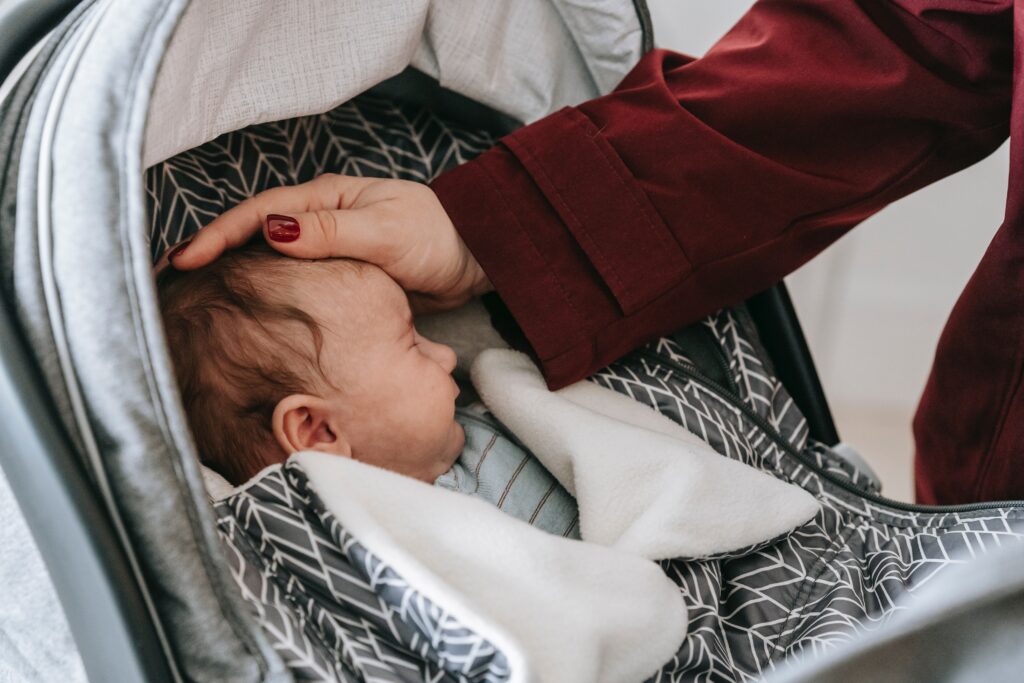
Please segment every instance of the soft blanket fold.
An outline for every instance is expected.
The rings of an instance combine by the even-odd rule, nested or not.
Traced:
[[[616,683],[645,680],[674,655],[686,634],[687,610],[678,589],[654,563],[625,552],[547,534],[476,499],[330,454],[304,451],[291,457],[302,469],[323,504],[351,534],[422,593],[500,649],[508,660],[514,681],[542,681],[554,683]]]
[[[668,418],[623,395],[584,381],[551,393],[537,368],[524,353],[492,348],[479,354],[472,367],[473,383],[486,404],[578,500],[582,539],[654,559],[706,556],[740,549],[785,534],[810,519],[819,508],[814,498],[804,490],[716,453],[710,446]]]
[[[538,370],[523,353],[494,348],[478,355],[472,367],[473,383],[489,407],[529,447],[578,500],[584,543],[549,535],[472,498],[344,458],[309,451],[292,456],[327,509],[358,539],[430,598],[503,650],[517,680],[572,682],[639,681],[649,677],[675,653],[686,634],[687,612],[678,589],[650,559],[703,555],[737,549],[781,535],[810,518],[818,508],[813,498],[802,490],[721,456],[677,425],[639,403],[586,381],[554,393],[547,390]]]

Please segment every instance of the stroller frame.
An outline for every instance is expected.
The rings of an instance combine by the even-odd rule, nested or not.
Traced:
[[[82,467],[83,458],[62,424],[25,335],[5,298],[0,307],[0,407],[4,427],[0,431],[0,464],[47,566],[90,680],[108,681],[170,681],[180,679],[169,649],[165,646],[156,614],[148,608],[146,577],[134,569],[129,552],[93,482]],[[783,283],[749,300],[748,306],[779,374],[807,419],[812,437],[831,445],[839,439],[799,321]],[[0,44],[0,82],[4,82],[27,53],[70,16],[78,3],[74,0],[19,0],[7,3],[0,17],[0,33],[15,37]],[[8,147],[3,173],[15,173],[20,150]],[[652,47],[649,19],[641,1],[637,9],[646,30],[645,49]]]

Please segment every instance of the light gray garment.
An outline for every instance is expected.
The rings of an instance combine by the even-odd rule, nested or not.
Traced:
[[[456,419],[464,428],[466,436],[463,452],[452,468],[435,481],[435,485],[477,497],[489,502],[508,514],[550,533],[575,539],[579,539],[579,521],[577,505],[573,498],[529,451],[525,449],[481,402],[456,410]]]
[[[298,4],[267,0],[208,0],[189,3],[166,50],[154,88],[143,152],[146,167],[244,126],[327,111],[410,66],[437,80],[444,87],[489,106],[518,121],[531,122],[551,112],[612,90],[647,50],[640,14],[633,2],[621,0],[493,0],[484,3],[473,0],[394,0],[386,4],[369,0],[307,0]],[[265,40],[267,26],[273,26],[273,40]]]
[[[59,601],[31,534],[14,498],[4,474],[0,470],[0,683],[21,683],[30,681],[57,680],[69,683],[86,683],[85,672]]]

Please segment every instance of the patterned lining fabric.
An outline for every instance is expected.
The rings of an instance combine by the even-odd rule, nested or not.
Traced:
[[[147,203],[153,263],[170,246],[186,239],[227,209],[264,190],[277,186],[304,183],[326,172],[369,177],[383,177],[428,182],[444,170],[465,162],[494,144],[488,133],[456,128],[428,110],[366,94],[323,114],[257,125],[222,136],[150,168],[146,174]]]
[[[807,439],[806,422],[778,380],[768,372],[744,308],[720,312],[701,323],[709,329],[727,366],[736,394],[720,391],[686,373],[690,361],[686,349],[671,337],[661,339],[596,373],[591,380],[645,403],[701,436],[720,453],[807,489],[822,503],[818,516],[783,539],[719,557],[663,562],[664,571],[678,584],[690,610],[689,636],[675,657],[652,681],[720,680],[756,680],[787,658],[819,654],[880,626],[897,610],[912,608],[914,591],[947,567],[1024,536],[1024,509],[997,505],[964,511],[922,511],[870,497],[872,482],[824,446]]]
[[[822,505],[816,518],[785,537],[719,556],[663,561],[660,566],[678,586],[690,610],[689,634],[677,653],[651,681],[754,681],[786,659],[825,652],[882,625],[897,611],[914,607],[914,591],[946,568],[1024,535],[1024,509],[1008,505],[928,512],[876,498],[872,481],[829,449],[809,439],[805,419],[772,372],[743,307],[720,313],[638,350],[589,378],[668,416],[711,444],[718,452],[809,490]],[[296,465],[270,469],[240,493],[217,504],[218,527],[237,582],[254,616],[300,680],[501,681],[511,676],[505,656],[406,583],[325,510]],[[464,161],[490,144],[487,136],[453,128],[426,111],[365,96],[321,116],[258,126],[228,135],[152,168],[147,175],[154,257],[239,200],[272,185],[305,181],[323,171],[429,180],[447,166]]]
[[[348,533],[322,505],[299,466],[291,464],[270,468],[238,494],[216,504],[219,531],[225,542],[233,574],[261,624],[298,680],[449,681],[504,681],[510,674],[505,658],[494,646],[459,623],[441,607],[430,601]]]

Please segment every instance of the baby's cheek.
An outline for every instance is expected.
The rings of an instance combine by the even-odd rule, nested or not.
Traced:
[[[459,423],[453,421],[455,425],[456,440],[457,448],[458,452],[461,453],[465,446],[465,431],[463,426]]]
[[[374,438],[388,458],[397,459],[403,458],[415,444],[415,434],[420,426],[409,402],[398,395],[386,401],[382,401],[362,414],[361,418]]]

